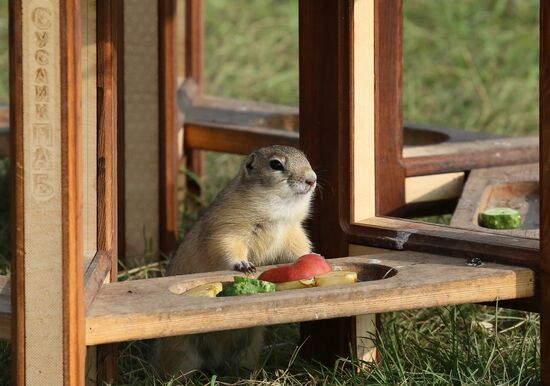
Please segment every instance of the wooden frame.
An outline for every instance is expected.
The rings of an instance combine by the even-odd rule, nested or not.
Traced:
[[[550,168],[550,35],[550,2],[541,0],[540,7],[540,84],[539,88],[540,130],[540,200],[541,210],[540,248],[539,273],[540,277],[539,300],[539,311],[541,315],[540,333],[541,337],[541,384],[550,384],[550,215],[550,178],[548,172]]]
[[[398,219],[382,217],[396,213],[404,201],[399,182],[403,180],[403,172],[401,164],[400,139],[395,139],[396,143],[386,143],[389,137],[398,138],[402,125],[400,121],[401,101],[394,96],[400,94],[401,86],[402,4],[402,0],[395,0],[386,2],[374,1],[375,17],[375,83],[385,85],[377,88],[374,109],[375,123],[376,181],[367,182],[363,176],[353,175],[361,180],[360,184],[376,184],[376,213],[362,213],[362,208],[357,206],[357,181],[351,181],[351,189],[342,196],[342,206],[352,208],[350,212],[341,212],[341,220],[347,232],[355,243],[371,243],[376,246],[387,247],[394,249],[409,249],[439,253],[465,255],[472,254],[489,260],[534,266],[538,257],[538,241],[499,236],[482,236],[475,232],[454,229],[444,226],[421,223]],[[439,161],[449,165],[446,171],[457,170],[451,166],[454,161],[447,155],[429,155],[408,158],[406,164],[414,170],[433,171],[434,167],[420,166]],[[370,139],[358,136],[358,126],[354,123],[356,127],[344,126],[342,142],[353,141],[353,148],[363,149]],[[533,150],[537,144],[533,139],[521,139],[515,142],[521,147],[513,150],[522,154],[529,148]],[[343,176],[362,167],[351,155],[350,163],[344,162]],[[495,165],[485,156],[481,161],[478,155],[477,159],[482,165],[488,163]],[[529,156],[525,156],[520,157],[523,163]],[[378,24],[376,19],[386,21]],[[379,155],[380,149],[384,149],[384,153]],[[390,181],[392,185],[383,186]],[[353,193],[356,200],[351,199]]]
[[[383,193],[395,187],[383,178],[386,170],[399,185],[406,177],[431,172],[462,171],[472,161],[456,155],[458,144],[449,153],[405,158],[400,150],[404,138],[388,135],[401,130],[400,105],[400,33],[401,0],[300,1],[300,136],[291,122],[288,132],[254,124],[255,119],[297,115],[295,108],[249,103],[251,110],[237,117],[229,113],[244,103],[202,95],[202,19],[189,24],[188,46],[200,56],[188,56],[189,78],[179,90],[180,102],[185,117],[186,147],[199,150],[205,145],[238,153],[275,141],[295,145],[298,140],[315,168],[326,170],[324,177],[330,187],[315,204],[316,221],[309,225],[318,251],[331,258],[348,255],[359,244],[400,250],[410,249],[456,256],[462,259],[414,252],[395,252],[343,258],[332,262],[357,268],[365,264],[380,265],[397,274],[391,278],[333,289],[311,289],[239,299],[214,300],[208,306],[194,300],[183,301],[178,292],[209,280],[231,277],[232,271],[120,283],[103,283],[116,280],[117,253],[122,249],[118,236],[123,221],[117,202],[132,185],[119,179],[128,165],[121,158],[122,143],[128,138],[116,131],[123,120],[123,2],[97,0],[97,87],[99,95],[89,103],[97,104],[97,204],[98,216],[97,253],[86,268],[82,258],[84,231],[80,215],[86,181],[81,168],[82,94],[80,0],[54,1],[49,9],[39,0],[28,2],[17,0],[10,2],[11,120],[12,187],[16,204],[13,208],[15,259],[12,284],[12,335],[16,384],[34,384],[41,370],[40,382],[82,384],[84,379],[84,350],[87,345],[291,321],[328,320],[304,323],[302,331],[311,337],[302,351],[324,361],[349,353],[349,343],[361,340],[357,328],[372,323],[374,312],[416,307],[532,296],[537,288],[541,321],[542,382],[550,382],[550,308],[550,237],[548,216],[541,216],[541,250],[536,241],[441,227],[381,216],[396,213],[406,198],[401,184],[386,198]],[[178,156],[175,99],[175,0],[159,1],[155,10],[160,17],[153,40],[158,46],[159,82],[154,85],[151,107],[167,113],[157,118],[161,155],[154,171],[160,171],[157,196],[159,248],[169,250],[175,243],[175,176]],[[550,127],[548,57],[549,4],[541,2],[541,158],[542,214],[547,213],[550,202],[547,172],[550,160],[547,145]],[[41,353],[45,346],[33,332],[43,308],[36,307],[37,286],[63,294],[43,303],[60,312],[47,323],[58,339],[46,349],[56,354],[52,366]],[[27,151],[49,146],[58,189],[50,190],[47,177],[33,186],[32,173],[42,172],[45,162]],[[53,195],[57,195],[43,222],[53,228],[47,240],[33,227],[35,210]],[[113,377],[114,346],[99,347],[97,359],[106,363],[98,369],[105,380]],[[0,277],[0,335],[9,333],[1,321],[8,321],[7,281]],[[534,161],[531,155],[519,157],[524,149],[534,149],[535,141],[513,141],[508,151],[522,161]],[[464,267],[464,258],[473,256],[515,265],[511,267],[489,263],[483,269]],[[49,137],[31,125],[58,118],[58,137]],[[47,284],[31,274],[46,265],[55,273]],[[34,78],[51,86],[50,100],[30,85]],[[187,20],[203,11],[200,1],[188,0]],[[296,306],[310,302],[313,293],[319,301],[300,316],[294,312]],[[411,298],[398,300],[404,284],[414,289]],[[245,134],[242,145],[224,144],[225,139]],[[34,66],[38,63],[59,76],[44,77]],[[27,51],[32,44],[45,44],[34,49],[51,49],[50,54]],[[364,151],[379,146],[389,149],[387,154]],[[265,310],[276,305],[281,312],[272,318]],[[243,307],[257,311],[238,320]],[[229,122],[215,123],[213,118],[229,114]],[[436,168],[429,165],[435,159],[449,161]],[[41,31],[51,32],[53,37],[45,43]],[[498,159],[483,159],[484,166],[497,164]],[[366,204],[359,203],[360,194],[367,194]],[[204,139],[221,136],[211,145]],[[425,279],[429,272],[443,273]],[[367,165],[367,175],[358,167]],[[360,45],[360,36],[369,44]],[[274,126],[284,126],[281,119]]]
[[[11,105],[14,169],[12,173],[15,197],[15,250],[13,298],[13,353],[16,384],[51,383],[78,384],[84,377],[84,326],[82,228],[80,213],[82,209],[81,139],[80,128],[81,120],[80,23],[80,2],[76,0],[67,2],[33,3],[15,1],[11,3],[11,42],[17,40],[23,44],[10,44],[11,64]],[[36,276],[45,271],[49,273],[47,279]],[[35,109],[22,109],[33,105]]]

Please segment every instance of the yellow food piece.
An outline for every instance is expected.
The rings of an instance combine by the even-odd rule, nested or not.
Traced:
[[[293,281],[278,283],[276,283],[276,291],[288,290],[295,289],[305,288],[315,286],[315,282],[314,278],[307,278],[309,279],[305,279]]]
[[[357,282],[357,273],[350,271],[332,271],[315,277],[315,282],[317,286],[327,286],[334,285],[351,284]]]
[[[334,285],[351,284],[357,282],[357,273],[350,271],[333,271],[307,279],[278,283],[276,283],[276,291],[298,289],[319,286],[327,286]]]
[[[198,286],[190,289],[184,292],[183,295],[196,297],[197,296],[212,297],[216,297],[216,295],[222,291],[222,282],[215,282],[213,283],[209,283]]]

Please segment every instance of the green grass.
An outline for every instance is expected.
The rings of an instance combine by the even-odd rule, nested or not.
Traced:
[[[536,0],[469,0],[438,2],[423,0],[405,0],[404,116],[405,120],[510,135],[534,134],[538,126],[538,9]],[[263,357],[266,366],[241,380],[199,376],[188,384],[297,385],[414,385],[539,385],[539,316],[535,314],[475,305],[464,305],[382,314],[380,336],[375,340],[384,360],[379,364],[360,363],[356,360],[343,359],[331,367],[309,362],[300,356],[297,324],[269,327],[268,345]],[[209,93],[223,96],[296,105],[298,101],[298,43],[297,0],[208,0],[207,5],[206,88]],[[130,385],[186,384],[181,378],[169,383],[159,381],[149,361],[151,340],[120,344],[119,383]],[[201,181],[210,200],[236,171],[242,157],[208,153],[207,177]],[[8,185],[5,178],[7,159],[0,162],[0,271],[9,272]],[[0,0],[0,103],[7,102],[7,55],[6,0]],[[160,266],[150,265],[121,272],[120,280],[159,276]],[[9,345],[0,346],[0,384],[7,384]]]
[[[159,381],[154,369],[145,359],[150,355],[150,341],[126,343],[121,350],[122,384],[134,385],[173,384],[196,385],[214,384],[261,385],[275,384],[286,385],[450,385],[535,385],[540,383],[538,372],[539,358],[538,315],[482,306],[464,305],[384,314],[382,318],[382,330],[376,342],[383,359],[380,364],[366,363],[355,360],[342,359],[330,367],[306,361],[299,356],[298,338],[296,325],[271,326],[269,331],[267,348],[263,356],[265,366],[246,377],[235,379],[198,374],[191,380],[176,378],[167,383]]]
[[[405,0],[404,5],[404,115],[406,120],[508,135],[519,135],[534,134],[538,132],[538,1],[490,0],[481,1],[465,0],[444,3],[425,0]]]

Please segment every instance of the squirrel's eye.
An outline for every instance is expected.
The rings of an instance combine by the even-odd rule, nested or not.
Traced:
[[[284,167],[282,163],[278,160],[275,159],[270,161],[270,165],[271,169],[280,171],[284,171]]]

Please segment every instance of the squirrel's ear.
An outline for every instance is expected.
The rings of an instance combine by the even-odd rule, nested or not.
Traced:
[[[254,168],[253,164],[255,159],[255,155],[254,154],[250,154],[247,159],[245,163],[245,168],[247,172],[249,172]]]

